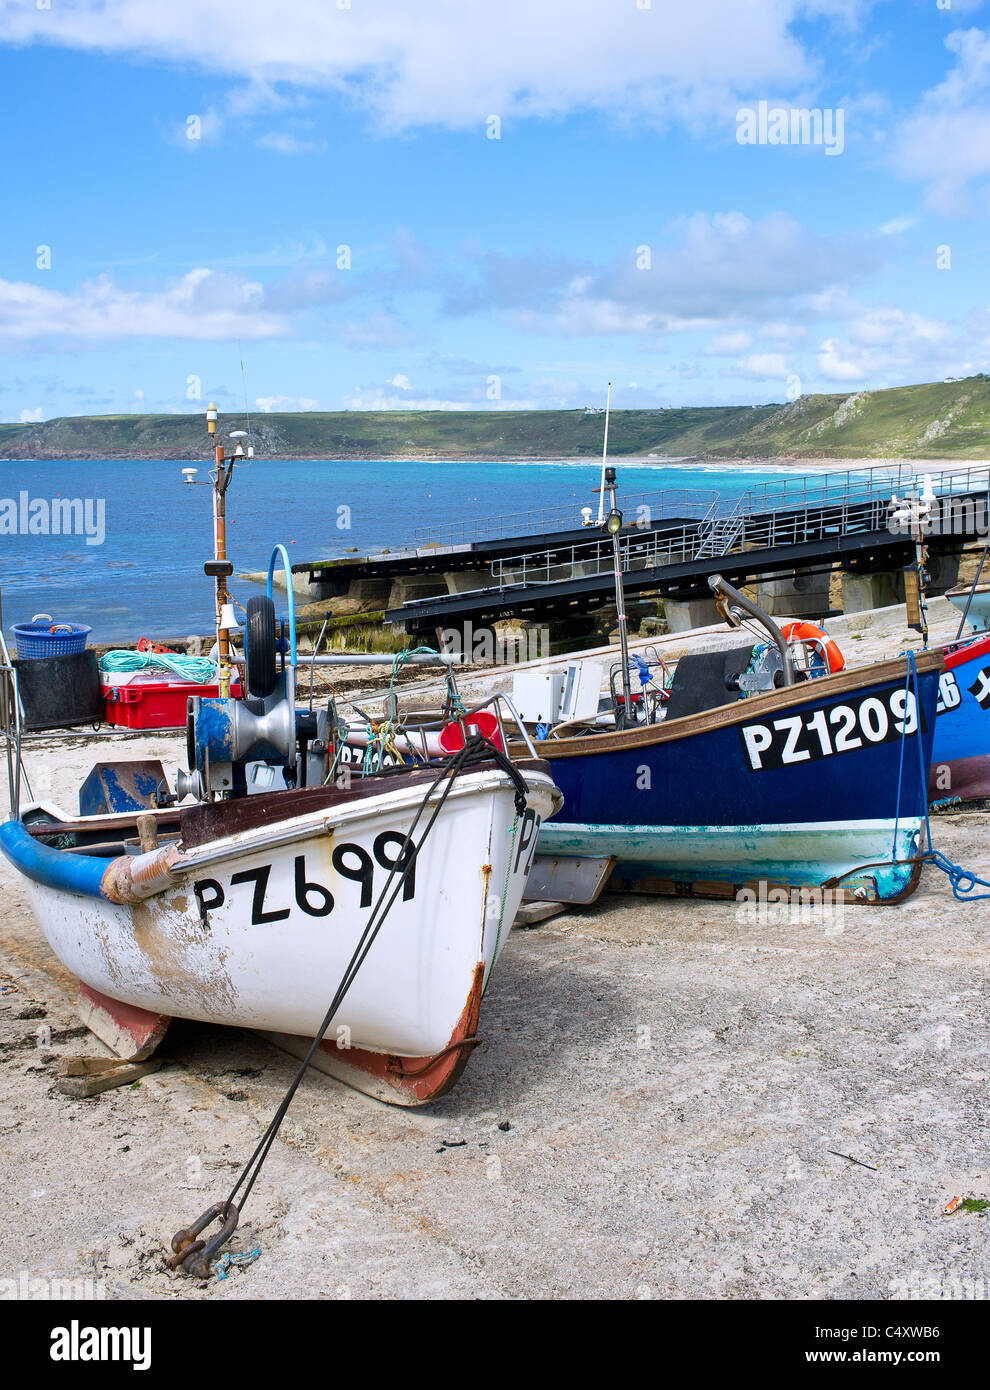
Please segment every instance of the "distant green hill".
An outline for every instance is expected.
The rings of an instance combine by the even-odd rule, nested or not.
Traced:
[[[849,395],[808,395],[788,404],[613,411],[608,448],[615,456],[649,454],[702,458],[837,457],[982,457],[990,454],[990,379],[982,374],[952,382],[930,383]],[[280,458],[382,458],[391,456],[456,458],[593,456],[602,450],[602,413],[547,411],[316,412],[254,415],[251,433],[259,456]],[[207,454],[204,415],[133,415],[59,418],[38,424],[0,425],[0,456],[18,458],[126,458],[201,459]],[[242,416],[221,419],[221,437],[244,426]]]

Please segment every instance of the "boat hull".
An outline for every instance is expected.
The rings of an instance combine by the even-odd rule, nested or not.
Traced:
[[[419,785],[401,794],[391,791],[333,810],[312,811],[281,825],[264,824],[193,849],[176,886],[134,904],[117,903],[28,877],[28,888],[34,911],[54,952],[92,992],[146,1012],[311,1038],[319,1028],[424,793]],[[427,1060],[451,1046],[479,997],[512,927],[542,818],[553,813],[555,790],[547,773],[527,770],[528,806],[522,817],[515,811],[513,786],[502,771],[471,772],[458,779],[335,1019],[327,1038],[337,1049]],[[18,837],[10,822],[0,830],[0,846],[27,872]]]
[[[617,858],[608,887],[685,896],[734,896],[744,888],[771,887],[834,889],[864,900],[897,900],[915,887],[919,818],[902,818],[895,831],[894,820],[751,825],[640,826],[554,824],[541,831],[540,853],[591,858],[609,853]]]
[[[978,585],[971,598],[971,588],[969,584],[956,586],[943,595],[962,613],[966,611],[968,605],[967,621],[973,632],[983,632],[990,631],[990,585],[985,583]]]
[[[933,654],[918,657],[917,696],[903,661],[806,683],[663,724],[598,737],[545,742],[541,747],[566,801],[558,819],[540,830],[540,855],[617,856],[611,885],[699,894],[705,884],[718,896],[759,880],[792,888],[841,887],[858,899],[893,901],[911,891],[918,878],[919,835],[924,819],[941,658]]]
[[[990,798],[990,636],[947,652],[945,672],[941,675],[928,798],[934,802]]]

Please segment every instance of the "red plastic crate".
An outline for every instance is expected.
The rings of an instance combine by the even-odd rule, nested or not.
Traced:
[[[113,726],[141,729],[184,728],[186,723],[187,699],[191,697],[219,698],[219,683],[201,685],[187,682],[169,681],[144,681],[121,684],[104,684],[104,698],[107,723]],[[242,699],[243,692],[241,684],[231,684],[231,696]]]

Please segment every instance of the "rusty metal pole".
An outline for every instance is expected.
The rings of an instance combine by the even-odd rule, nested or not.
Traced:
[[[215,579],[216,626],[218,657],[220,698],[229,698],[230,692],[231,658],[228,632],[223,623],[223,606],[231,601],[222,563],[226,561],[225,494],[230,478],[230,471],[225,465],[223,445],[214,442],[214,472],[213,476],[214,494],[214,558],[217,563]],[[210,402],[207,411],[207,429],[212,442],[215,438],[218,412],[214,403]]]
[[[225,573],[217,573],[215,579],[218,652],[219,660],[219,694],[222,699],[229,698],[231,681],[231,652],[228,632],[223,623],[223,608],[231,602]],[[229,476],[224,460],[224,451],[221,443],[215,446],[215,558],[218,562],[226,560],[225,497]]]
[[[923,641],[923,648],[927,649],[929,637],[927,614],[926,573],[927,552],[921,503],[920,498],[918,504],[912,508],[912,537],[915,548],[915,563],[913,569],[913,576],[910,572],[906,578],[914,578],[915,583],[906,585],[906,601],[908,609],[908,625],[921,633]],[[917,615],[911,613],[915,596],[911,591],[916,587]],[[917,616],[917,622],[912,621],[913,616]]]
[[[623,722],[627,727],[637,722],[633,705],[629,661],[628,630],[624,591],[620,539],[618,531],[611,531],[615,594],[622,666]],[[606,488],[609,495],[610,515],[617,515],[617,486],[614,469],[608,469],[606,476]]]

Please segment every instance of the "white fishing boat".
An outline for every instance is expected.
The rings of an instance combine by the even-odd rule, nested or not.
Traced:
[[[31,906],[55,954],[81,981],[85,1021],[121,1056],[144,1058],[171,1016],[274,1032],[291,1052],[313,1039],[379,902],[396,897],[325,1038],[317,1065],[373,1095],[407,1104],[431,1099],[453,1085],[476,1041],[481,997],[519,906],[541,823],[554,809],[555,788],[544,764],[523,767],[524,805],[510,775],[493,761],[479,761],[454,779],[426,841],[413,853],[410,829],[421,805],[424,824],[444,793],[435,768],[361,780],[350,789],[307,788],[154,813],[159,847],[135,855],[126,847],[139,839],[135,814],[75,818],[50,805],[31,806],[0,828],[0,848],[26,878]]]
[[[293,600],[286,552],[277,546],[268,571],[268,595],[248,601],[245,655],[249,701],[230,698],[233,614],[225,582],[232,570],[223,547],[223,499],[232,466],[217,446],[214,471],[215,556],[205,567],[217,584],[219,698],[190,699],[187,732],[188,767],[169,782],[159,762],[116,760],[100,762],[81,787],[79,815],[47,802],[21,804],[23,719],[15,668],[0,634],[0,695],[11,785],[11,818],[0,827],[0,849],[24,877],[34,912],[55,954],[80,980],[80,1008],[85,1022],[121,1059],[144,1060],[154,1051],[173,1017],[264,1031],[289,1051],[303,1056],[317,1036],[322,1040],[312,1064],[381,1099],[407,1105],[434,1099],[455,1083],[477,1041],[481,1000],[521,900],[542,823],[561,803],[546,764],[534,757],[520,765],[507,759],[500,712],[497,738],[489,741],[462,707],[455,721],[461,746],[446,760],[423,768],[377,766],[362,778],[336,777],[343,745],[333,709],[296,709],[297,654]],[[289,623],[277,624],[271,590],[275,564],[281,556],[288,585]],[[419,652],[407,659],[448,668],[451,659]],[[306,658],[332,665],[341,658]]]
[[[944,597],[966,617],[973,632],[979,633],[990,631],[990,583],[963,583],[946,590]]]

